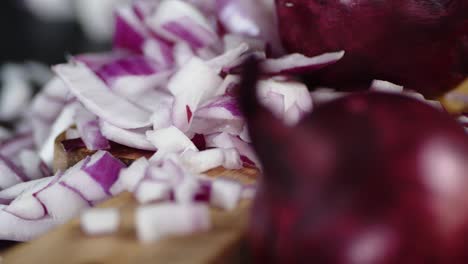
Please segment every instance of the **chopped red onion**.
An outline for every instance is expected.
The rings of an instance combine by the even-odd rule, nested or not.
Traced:
[[[15,135],[0,143],[0,155],[2,155],[8,157],[15,157],[22,151],[26,149],[33,149],[34,147],[34,141],[33,137],[31,133],[19,133]]]
[[[171,153],[180,153],[184,151],[189,149],[194,150],[198,150],[191,140],[181,131],[175,126],[170,126],[170,127],[162,129],[155,131],[148,131],[146,134],[148,139],[158,150],[152,159],[156,159],[163,158],[164,154]]]
[[[30,107],[29,108],[29,118],[32,125],[32,131],[34,136],[34,140],[37,147],[42,147],[50,132],[51,126],[60,114],[67,102],[68,90],[63,81],[56,77],[55,77],[48,82],[40,93],[34,98]]]
[[[39,191],[34,195],[37,199],[46,209],[48,215],[55,219],[70,219],[75,216],[77,212],[81,210],[90,206],[89,202],[83,198],[80,194],[60,184],[56,183]],[[86,188],[86,186],[82,186],[82,188]],[[67,200],[67,203],[62,202]]]
[[[162,204],[147,206],[142,206],[137,209],[135,218],[137,235],[139,240],[146,243],[157,241],[169,236],[186,235],[198,232],[206,231],[211,227],[211,222],[209,210],[206,205],[196,203],[194,204]]]
[[[55,180],[59,177],[59,173],[58,175],[46,178],[43,180],[37,180],[34,185],[29,186],[20,194],[16,197],[11,202],[4,210],[16,217],[27,220],[38,220],[46,217],[47,211],[43,204],[35,197],[35,194],[51,184]],[[1,239],[7,239],[6,237]]]
[[[374,80],[371,85],[371,86],[370,90],[374,91],[389,92],[398,93],[402,93],[403,91],[403,86],[398,85],[390,82],[379,80]]]
[[[204,16],[195,7],[188,3],[180,0],[166,0],[161,2],[157,10],[150,16],[146,18],[146,25],[154,31],[162,36],[175,42],[182,41],[188,44],[195,50],[214,43],[217,39],[217,36]]]
[[[105,151],[98,151],[93,155],[88,163],[84,165],[83,170],[91,177],[98,182],[106,193],[109,194],[109,189],[117,179],[120,171],[125,166],[121,161],[114,157],[109,153]]]
[[[167,68],[174,66],[175,60],[173,56],[173,46],[172,46],[165,42],[153,39],[149,39],[144,42],[142,49],[145,56],[155,61],[164,67]]]
[[[138,53],[141,52],[142,46],[145,40],[147,33],[144,27],[141,23],[137,16],[130,7],[125,6],[118,8],[115,12],[115,30],[114,34],[113,43],[114,47],[124,49]]]
[[[204,104],[195,112],[191,126],[191,131],[202,134],[206,134],[218,132],[227,132],[236,135],[240,134],[242,131],[244,123],[235,98],[230,96],[220,96],[212,99]]]
[[[302,83],[291,81],[281,81],[271,79],[259,81],[259,83],[257,92],[260,100],[266,104],[271,102],[271,105],[266,105],[273,109],[277,108],[277,104],[278,100],[274,99],[273,101],[271,98],[272,92],[283,96],[283,107],[281,116],[285,122],[291,125],[295,124],[304,114],[310,112],[312,109],[312,100],[306,86]],[[296,112],[292,112],[287,112],[292,108],[297,108],[300,112],[298,117]],[[289,113],[294,115],[289,117]]]
[[[117,180],[111,188],[110,191],[113,195],[115,195],[125,190],[132,192],[134,192],[138,184],[144,177],[146,173],[149,163],[146,158],[142,157],[133,162],[128,168],[123,168],[120,172],[119,176]]]
[[[196,195],[199,191],[200,187],[200,182],[194,177],[185,177],[179,184],[175,185],[174,190],[174,197],[176,202],[183,204],[189,204],[193,203],[194,200]]]
[[[0,120],[9,121],[19,117],[26,107],[32,96],[33,90],[22,67],[18,65],[6,64],[1,69],[0,74],[0,78],[3,84],[1,88],[0,107]]]
[[[109,149],[110,147],[108,140],[101,134],[98,118],[83,107],[78,107],[75,113],[74,119],[81,138],[89,150],[96,150]]]
[[[216,72],[200,59],[194,57],[177,72],[170,80],[168,84],[168,89],[175,97],[173,112],[173,116],[172,116],[174,125],[184,132],[188,130],[191,121],[187,117],[187,109],[189,109],[192,113],[196,111],[199,104],[205,101],[215,94],[222,81],[222,80],[216,73]]]
[[[155,151],[156,149],[154,145],[149,141],[147,140],[146,135],[147,128],[131,129],[123,129],[101,120],[100,123],[100,128],[103,135],[108,139],[114,142],[127,146],[139,149],[146,150]]]
[[[183,67],[191,58],[195,56],[195,54],[192,50],[189,45],[184,42],[179,42],[174,45],[173,53],[176,64],[179,67]]]
[[[20,218],[4,210],[0,209],[0,226],[3,226],[0,229],[0,238],[15,241],[28,241],[35,238],[40,235],[46,232],[55,226],[64,222],[58,219],[54,219],[47,217],[33,221],[28,220]]]
[[[15,165],[12,161],[5,157],[1,155],[0,156],[0,175],[1,173],[0,182],[0,189],[5,189],[14,185],[21,182],[28,181],[28,178],[20,168]]]
[[[214,206],[226,210],[231,210],[235,209],[237,205],[241,195],[242,189],[242,185],[239,183],[234,181],[222,179],[216,179],[212,184],[210,203]]]
[[[344,96],[348,94],[344,92],[339,92],[329,88],[319,88],[310,93],[312,94],[311,95],[313,102],[319,105],[339,98]]]
[[[89,174],[81,170],[79,170],[68,174],[62,177],[59,184],[73,191],[86,201],[88,204],[92,205],[91,201],[95,202],[99,202],[109,197],[108,195],[102,187],[99,182],[92,178]]]
[[[250,144],[235,136],[223,132],[218,134],[213,134],[206,137],[207,147],[214,147],[228,149],[233,148],[237,150],[241,156],[247,157],[251,161],[259,167],[260,164]]]
[[[170,198],[171,188],[168,184],[158,181],[151,181],[147,180],[149,181],[144,181],[140,183],[135,191],[135,197],[140,204],[143,204],[151,202],[160,201],[166,200]]]
[[[345,51],[338,51],[340,52],[326,53],[318,56],[312,57],[307,57],[301,54],[296,53],[287,55],[276,59],[267,59],[261,62],[261,67],[263,72],[267,74],[275,75],[282,74],[298,74],[312,71],[320,69],[335,63],[341,59],[344,55]]]
[[[24,150],[19,153],[18,157],[19,161],[21,167],[28,179],[29,180],[33,180],[50,175],[48,169],[44,171],[43,171],[42,167],[46,166],[35,151],[29,150]],[[44,174],[44,172],[46,173],[48,174]]]
[[[249,48],[248,44],[244,43],[240,43],[238,46],[231,49],[227,49],[224,53],[214,58],[213,58],[207,62],[208,66],[212,67],[216,72],[221,73],[222,69],[229,65],[231,65],[243,54],[249,50]]]
[[[128,129],[144,127],[149,125],[150,114],[128,102],[125,98],[120,97],[111,92],[102,81],[97,78],[89,68],[82,64],[72,65],[65,65],[59,65],[54,67],[55,72],[61,77],[71,91],[85,106],[89,110],[104,120],[119,127]]]
[[[65,131],[65,139],[68,140],[72,139],[76,139],[80,138],[80,134],[78,130],[79,129],[74,128],[70,128]]]
[[[7,205],[16,198],[23,193],[29,190],[35,186],[41,183],[46,183],[50,182],[53,176],[49,176],[51,177],[42,178],[25,182],[23,182],[19,183],[1,191],[0,192],[0,204],[5,204]]]
[[[224,164],[225,156],[223,149],[207,149],[209,150],[199,151],[188,150],[183,153],[181,157],[185,165],[194,173],[201,173],[221,166]]]
[[[274,1],[270,0],[259,1],[241,0],[222,0],[216,2],[217,17],[228,32],[247,36],[258,37],[264,40],[272,47],[275,54],[280,54],[282,50],[277,29],[277,23],[274,4]]]
[[[51,164],[53,159],[54,151],[54,144],[55,140],[61,133],[74,124],[75,121],[74,118],[76,111],[79,106],[79,104],[75,102],[70,104],[66,106],[60,114],[52,125],[50,133],[45,142],[40,150],[39,155],[42,160],[47,164]]]
[[[118,229],[120,220],[120,215],[118,209],[114,208],[94,208],[85,211],[81,216],[80,221],[81,228],[85,234],[90,235],[102,235],[115,233]]]

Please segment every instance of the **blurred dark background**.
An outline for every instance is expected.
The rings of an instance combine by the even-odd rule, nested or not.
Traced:
[[[34,60],[48,64],[55,64],[64,61],[67,54],[74,54],[86,51],[97,51],[107,49],[110,45],[107,43],[94,43],[88,40],[77,22],[71,19],[67,21],[47,21],[41,20],[32,14],[21,5],[22,0],[1,0],[0,7],[0,64],[7,62],[23,62],[26,60]]]

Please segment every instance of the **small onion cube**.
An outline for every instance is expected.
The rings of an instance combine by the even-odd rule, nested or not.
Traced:
[[[135,192],[135,197],[140,204],[168,199],[170,197],[171,189],[170,185],[166,183],[159,181],[143,181]]]
[[[197,178],[191,177],[186,177],[181,183],[176,186],[175,187],[175,198],[177,202],[182,203],[192,203],[194,199],[200,188],[200,184],[198,180],[195,179]]]
[[[119,193],[123,191],[123,190],[127,190],[133,192],[137,186],[140,181],[142,180],[145,175],[145,173],[149,164],[148,160],[146,158],[142,157],[133,162],[128,168],[123,168],[120,172],[118,178],[109,191],[113,194]]]
[[[212,184],[212,188],[211,192],[210,203],[214,206],[226,210],[231,210],[235,209],[241,196],[242,188],[241,184],[237,182],[229,180],[221,179],[216,179]]]
[[[85,211],[81,216],[81,220],[80,222],[82,230],[88,235],[96,235],[109,234],[113,233],[117,231],[119,226],[120,216],[118,210],[115,208],[95,208]]]
[[[145,243],[155,242],[171,235],[186,235],[198,232],[207,231],[211,225],[211,220],[209,210],[206,205],[197,203],[191,204],[173,204],[167,203],[148,206],[143,206],[137,209],[135,218],[137,235],[139,240]]]

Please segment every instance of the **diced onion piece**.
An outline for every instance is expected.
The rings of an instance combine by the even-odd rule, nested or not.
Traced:
[[[57,219],[67,220],[73,217],[83,209],[89,207],[89,202],[74,191],[60,184],[52,184],[52,185],[36,193],[35,197],[44,205],[47,210],[47,212],[52,218]],[[63,201],[67,201],[66,203]]]
[[[14,215],[20,218],[28,220],[37,220],[42,218],[46,216],[47,212],[45,206],[41,202],[36,196],[36,193],[40,191],[49,186],[58,180],[61,175],[60,173],[54,176],[38,180],[34,185],[30,186],[14,199],[5,210]]]
[[[182,67],[191,59],[195,56],[195,54],[189,45],[184,42],[179,42],[174,45],[173,52],[174,57],[176,64],[178,67]]]
[[[85,106],[89,110],[104,120],[119,127],[128,129],[144,127],[150,125],[150,114],[147,112],[135,106],[123,98],[118,96],[110,91],[103,81],[97,78],[91,70],[82,64],[72,65],[59,65],[54,67],[55,72],[62,78],[71,91]]]
[[[32,127],[32,131],[35,143],[38,148],[42,147],[48,137],[53,123],[60,114],[67,103],[68,89],[62,80],[57,77],[55,77],[46,84],[42,90],[33,100],[29,108],[30,113],[29,116]]]
[[[175,42],[183,41],[189,44],[194,50],[212,44],[217,40],[215,32],[213,30],[203,14],[193,6],[185,1],[177,0],[164,0],[159,6],[152,16],[147,17],[145,21],[150,28],[162,36]]]
[[[149,39],[144,42],[142,49],[145,56],[154,60],[162,65],[167,68],[169,68],[173,66],[175,62],[174,60],[173,53],[173,47],[168,44],[168,43],[161,41],[153,39]]]
[[[328,102],[339,98],[344,96],[348,94],[348,93],[343,92],[339,92],[329,88],[319,88],[312,92],[311,91],[311,96],[314,103],[319,104],[323,104]]]
[[[275,75],[280,74],[297,74],[317,70],[327,66],[335,63],[343,57],[345,53],[343,50],[338,52],[326,53],[318,56],[312,57],[307,57],[301,54],[296,53],[287,55],[276,59],[268,59],[264,60],[261,64],[261,68],[264,73]]]
[[[224,67],[229,65],[236,61],[242,54],[248,51],[249,47],[246,43],[240,43],[237,47],[230,49],[227,50],[222,54],[208,61],[207,64],[215,70],[215,71],[219,73]]]
[[[81,216],[80,221],[81,228],[85,234],[90,235],[99,235],[110,234],[114,233],[118,230],[120,219],[119,211],[115,208],[94,208],[85,211]]]
[[[204,172],[217,167],[223,166],[228,169],[239,169],[241,164],[239,154],[235,149],[222,149],[219,148],[215,149],[210,149],[202,151],[196,151],[188,150],[183,153],[181,157],[183,161],[190,170],[194,173],[199,173]]]
[[[0,210],[0,240],[24,241],[28,241],[33,239],[45,233],[52,228],[57,225],[64,222],[58,219],[54,219],[47,217],[40,219],[34,221],[26,220],[16,216],[4,210]]]
[[[99,183],[92,178],[85,171],[80,170],[73,172],[69,173],[60,179],[60,184],[71,190],[75,192],[79,195],[89,203],[98,202],[108,198],[108,196]]]
[[[149,202],[165,200],[169,198],[171,191],[171,187],[166,183],[159,181],[152,181],[146,180],[140,183],[135,193],[135,197],[140,204],[148,203]]]
[[[142,206],[137,209],[135,218],[137,234],[138,239],[145,243],[155,242],[169,236],[186,235],[198,232],[207,231],[211,225],[211,220],[209,210],[207,206],[203,204],[196,203],[194,204],[161,204],[149,206]]]
[[[283,81],[271,79],[265,80],[259,82],[257,93],[262,103],[264,104],[280,117],[287,123],[290,125],[294,125],[304,114],[310,112],[312,109],[312,99],[306,86],[302,83],[294,81]],[[277,94],[283,96],[282,113],[280,116],[277,102],[282,101],[276,99],[272,100],[272,94]],[[296,106],[299,109],[293,109],[290,111],[299,110],[300,114],[298,118],[287,111]]]
[[[234,88],[238,86],[240,82],[240,77],[237,75],[227,75],[223,80],[223,81],[219,87],[218,90],[215,95],[233,94],[233,92]]]
[[[148,160],[146,158],[142,157],[133,162],[128,168],[124,168],[120,171],[118,180],[114,184],[109,191],[114,195],[115,195],[125,190],[132,192],[136,190],[135,189],[140,181],[144,178],[147,168],[149,164]]]
[[[113,43],[114,47],[118,48],[125,49],[135,52],[140,52],[146,36],[147,35],[146,31],[136,15],[133,11],[131,7],[124,6],[116,9],[115,14],[115,30],[114,34]]]
[[[7,204],[11,202],[11,201],[15,199],[23,193],[29,190],[35,186],[41,183],[49,183],[53,176],[49,177],[48,177],[29,181],[16,184],[4,190],[0,191],[0,204]]]
[[[274,1],[262,1],[240,0],[226,0],[224,1],[216,1],[216,7],[217,17],[228,33],[233,33],[238,35],[254,37],[264,40],[272,47],[274,53],[281,53],[281,45],[278,33]]]
[[[217,179],[212,183],[211,192],[210,203],[214,206],[226,210],[231,210],[235,209],[237,205],[241,195],[242,190],[242,186],[240,183],[229,180],[221,179]]]
[[[107,149],[111,147],[108,141],[102,134],[100,130],[99,123],[97,117],[84,108],[80,106],[75,113],[75,120],[78,131],[82,140],[85,144],[88,150],[96,150]]]
[[[18,157],[21,165],[21,167],[26,175],[27,175],[28,179],[32,180],[40,178],[49,175],[43,175],[45,174],[41,171],[41,167],[46,166],[42,161],[36,152],[35,152],[31,150],[24,150],[19,153]]]
[[[146,134],[148,139],[158,150],[152,159],[157,159],[162,158],[164,154],[171,153],[171,152],[178,153],[182,152],[188,149],[197,150],[196,146],[193,143],[184,133],[174,126],[173,126],[155,131],[148,131]]]
[[[200,188],[200,184],[198,180],[194,177],[191,174],[189,177],[185,177],[183,181],[175,186],[175,200],[180,203],[192,203],[194,200],[196,194],[199,190]]]
[[[92,178],[100,185],[106,194],[110,194],[109,189],[114,184],[118,177],[121,170],[126,166],[118,159],[113,156],[108,152],[104,151],[98,151],[91,157],[90,161],[83,166],[82,170],[88,174]]]
[[[0,156],[0,189],[4,189],[12,186],[16,184],[21,182],[28,181],[28,178],[20,168],[15,165],[12,161],[5,157],[1,155]]]
[[[247,157],[251,161],[257,166],[261,166],[260,165],[259,161],[252,147],[248,143],[237,137],[226,133],[216,134],[210,135],[206,137],[207,147],[214,147],[228,149],[232,148],[236,149],[238,153],[242,156]]]
[[[100,126],[102,134],[108,139],[114,142],[130,147],[138,149],[154,151],[156,150],[155,146],[151,142],[147,140],[145,132],[149,129],[145,128],[133,129],[124,129],[120,128],[102,120],[100,122]]]
[[[70,128],[65,131],[65,137],[67,140],[80,138],[80,135],[78,129],[72,128]]]
[[[229,148],[231,149],[225,149],[223,150],[224,154],[224,161],[222,166],[227,169],[233,169],[231,170],[241,169],[242,167],[242,163],[239,152],[234,148]]]
[[[55,121],[52,126],[51,131],[47,139],[40,150],[39,155],[42,160],[47,164],[51,164],[53,160],[54,150],[54,142],[58,135],[59,135],[69,127],[73,125],[75,121],[73,117],[75,116],[76,110],[79,106],[76,102],[70,104],[65,107],[59,116]]]
[[[222,81],[215,71],[199,58],[193,57],[190,61],[185,64],[170,80],[168,84],[168,89],[175,97],[173,112],[173,121],[174,125],[184,132],[188,130],[192,115],[197,109],[199,104],[202,103],[213,96],[216,92]]]
[[[398,85],[390,82],[379,80],[373,80],[370,90],[373,91],[387,92],[394,93],[402,93],[403,91],[403,86]]]

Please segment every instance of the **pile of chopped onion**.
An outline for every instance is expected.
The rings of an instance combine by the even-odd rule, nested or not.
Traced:
[[[257,93],[261,102],[288,125],[294,125],[316,105],[342,95],[329,88],[318,89],[310,94],[305,84],[294,78],[291,74],[307,72],[330,66],[347,54],[343,51],[336,51],[309,58],[301,54],[284,54],[278,39],[273,1],[265,0],[254,6],[247,0],[211,1],[171,0],[154,1],[138,0],[115,10],[115,31],[112,52],[71,56],[68,63],[53,66],[55,74],[31,100],[32,92],[28,85],[35,71],[31,68],[7,68],[2,71],[3,91],[0,95],[0,120],[17,120],[12,128],[0,128],[0,239],[25,241],[32,239],[75,216],[87,208],[123,191],[131,191],[141,204],[164,202],[161,206],[146,205],[137,212],[137,227],[140,240],[151,241],[172,234],[184,234],[207,229],[210,225],[207,204],[226,210],[233,210],[241,198],[252,198],[255,194],[255,186],[245,186],[240,183],[221,179],[213,180],[203,176],[203,172],[221,166],[227,169],[239,169],[246,166],[262,168],[251,146],[245,122],[236,100],[236,95],[240,80],[239,70],[245,58],[252,56],[259,58],[263,74]],[[86,148],[97,152],[66,171],[60,171],[52,176],[51,169],[55,138],[65,131],[67,139],[81,140]],[[93,235],[116,231],[116,212],[91,211],[82,217],[83,228]],[[128,168],[108,152],[113,142],[136,149],[156,152],[150,159],[140,158]],[[375,81],[372,89],[416,95],[390,83]],[[173,218],[165,214],[169,213],[190,218],[172,222]],[[112,219],[112,225],[101,225],[94,222]],[[152,218],[160,219],[162,224],[157,226]],[[192,219],[199,219],[201,223],[193,224]],[[459,119],[466,124],[466,116]]]

